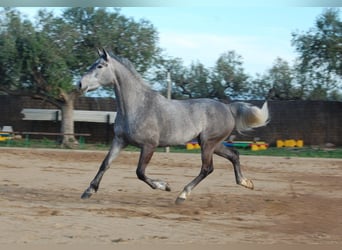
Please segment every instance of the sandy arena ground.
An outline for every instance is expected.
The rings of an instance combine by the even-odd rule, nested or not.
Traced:
[[[106,152],[34,149],[0,148],[0,244],[23,244],[36,243],[71,244],[75,243],[94,244],[184,244],[188,243],[211,244],[241,243],[266,244],[342,244],[342,159],[315,159],[272,157],[259,157],[241,156],[241,162],[245,176],[254,180],[255,190],[249,190],[235,184],[232,166],[224,158],[214,157],[215,171],[196,188],[186,202],[180,206],[173,203],[184,186],[199,173],[200,154],[176,154],[156,153],[147,169],[147,175],[168,181],[172,189],[171,193],[152,189],[136,178],[135,169],[139,154],[135,152],[123,152],[107,172],[102,181],[99,191],[88,200],[81,200],[80,196],[94,176]]]

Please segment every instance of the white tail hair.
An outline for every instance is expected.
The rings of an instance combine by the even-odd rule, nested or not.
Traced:
[[[266,125],[269,122],[270,118],[268,109],[267,100],[263,105],[261,109],[248,103],[241,102],[237,102],[229,104],[233,114],[235,118],[235,125],[236,129],[240,134],[241,132],[250,130],[253,128],[261,127]]]

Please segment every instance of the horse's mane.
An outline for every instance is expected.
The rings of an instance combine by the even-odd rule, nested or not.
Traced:
[[[115,60],[125,67],[132,75],[134,77],[141,83],[141,86],[144,86],[146,90],[152,91],[158,93],[158,92],[150,88],[152,87],[148,85],[142,77],[140,73],[136,70],[132,62],[128,59],[127,58],[116,55],[111,52],[109,52],[109,55]]]
[[[128,59],[124,57],[118,56],[110,52],[109,55],[114,59],[117,61],[127,69],[136,77],[141,80],[143,80],[141,76],[136,70],[132,62]]]

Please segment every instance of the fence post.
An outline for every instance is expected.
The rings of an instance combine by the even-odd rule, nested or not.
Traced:
[[[171,95],[172,85],[171,78],[171,74],[170,70],[172,69],[167,69],[167,99],[170,100],[171,100]],[[170,151],[170,147],[166,147],[165,150],[166,153],[169,153]]]
[[[30,143],[29,134],[26,134],[25,137],[25,147],[31,146],[30,145]]]
[[[79,139],[79,145],[80,149],[84,149],[85,144],[85,140],[83,136],[80,136]]]
[[[57,123],[59,119],[58,120],[59,116],[59,112],[58,109],[55,113],[55,122]]]

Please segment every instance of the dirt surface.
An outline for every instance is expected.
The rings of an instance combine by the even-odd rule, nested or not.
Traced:
[[[246,177],[253,179],[256,190],[249,190],[235,184],[232,166],[224,158],[214,157],[215,171],[196,188],[184,204],[175,206],[174,201],[184,185],[191,181],[199,172],[200,158],[199,154],[176,154],[156,153],[147,169],[147,176],[165,180],[171,184],[172,192],[165,192],[152,189],[136,178],[135,170],[139,155],[135,152],[123,152],[104,176],[99,191],[88,200],[81,200],[80,196],[94,176],[106,152],[34,149],[0,148],[0,244],[48,243],[63,244],[81,243],[118,244],[142,244],[159,243],[183,244],[187,243],[216,244],[236,243],[287,244],[342,244],[342,159],[318,159],[241,156],[242,169]]]

